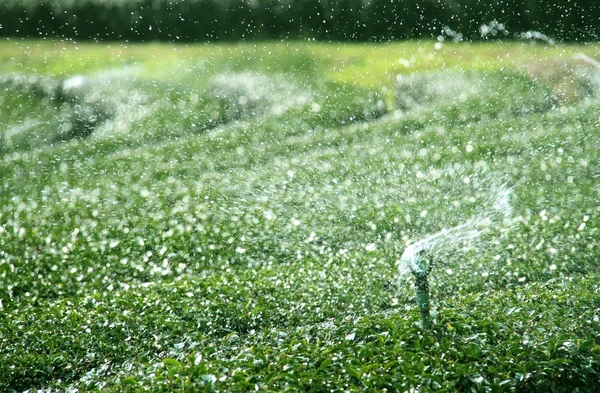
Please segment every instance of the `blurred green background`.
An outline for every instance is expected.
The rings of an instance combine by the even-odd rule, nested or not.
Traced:
[[[458,32],[466,38],[513,38],[530,31],[539,31],[555,39],[573,41],[598,41],[600,29],[600,3],[595,0],[486,1],[478,0],[190,0],[180,1],[158,0],[60,0],[50,2],[39,0],[3,0],[0,5],[0,36],[55,37],[100,40],[139,40],[200,41],[304,38],[322,40],[389,40],[420,37],[436,37],[445,31],[453,38],[457,38],[453,32]]]

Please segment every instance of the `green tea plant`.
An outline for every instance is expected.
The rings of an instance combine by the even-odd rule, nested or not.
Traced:
[[[571,58],[580,51],[593,58],[598,46],[542,47],[516,44],[446,45],[436,49],[433,42],[409,42],[382,46],[301,44],[187,45],[75,44],[65,41],[9,41],[1,43],[0,182],[0,391],[194,392],[199,391],[369,391],[596,392],[600,387],[600,312],[598,274],[599,155],[600,101],[589,89],[562,102],[557,84],[537,64]],[[493,225],[475,242],[465,238],[441,252],[429,277],[431,307],[438,315],[430,330],[422,330],[411,285],[397,285],[399,257],[413,241],[468,222],[493,190],[483,179],[506,180],[512,187],[510,229]],[[86,133],[62,134],[64,124],[97,115]],[[398,81],[407,80],[430,95],[405,106],[400,99],[414,92]],[[466,86],[438,95],[437,82],[457,78]],[[574,92],[581,82],[564,76],[560,90],[571,80]]]

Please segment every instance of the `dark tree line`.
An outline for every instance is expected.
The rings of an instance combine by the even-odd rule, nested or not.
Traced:
[[[320,40],[385,40],[405,38],[438,36],[445,25],[463,34],[466,39],[480,38],[480,25],[497,20],[507,28],[502,37],[511,37],[520,32],[535,30],[559,40],[574,41],[594,41],[600,39],[600,2],[596,0],[382,0],[53,0],[0,0],[0,36],[55,37],[101,40],[117,40],[124,39],[140,41],[156,40],[208,41],[295,38],[312,38]]]

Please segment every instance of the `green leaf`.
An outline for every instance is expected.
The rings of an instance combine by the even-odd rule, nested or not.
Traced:
[[[361,379],[362,375],[362,373],[357,369],[350,365],[348,365],[347,367],[346,365],[346,370],[349,374],[350,375],[358,379]]]
[[[445,337],[444,336],[441,340],[440,344],[442,349],[445,351],[447,351],[450,347],[450,341]]]
[[[580,341],[579,348],[580,350],[584,350],[585,351],[590,349],[594,347],[595,345],[595,340],[591,339],[587,340],[585,340],[581,342]]]
[[[572,362],[570,359],[562,358],[557,358],[559,359],[554,359],[550,361],[550,365],[551,364],[555,366],[562,365],[566,365],[571,363]]]
[[[321,363],[319,367],[319,370],[323,370],[330,366],[333,362],[330,358],[325,358]]]
[[[400,363],[399,362],[398,360],[394,360],[385,364],[384,369],[387,371],[391,370],[390,369]]]
[[[177,360],[172,358],[164,358],[162,362],[165,366],[181,368],[182,367],[181,363]]]
[[[135,385],[137,382],[135,377],[134,376],[130,376],[126,378],[121,380],[120,383],[124,385]]]

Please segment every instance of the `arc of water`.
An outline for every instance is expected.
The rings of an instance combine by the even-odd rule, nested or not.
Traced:
[[[409,272],[419,268],[419,256],[424,251],[447,248],[460,243],[477,238],[490,229],[494,225],[499,224],[501,220],[509,217],[512,213],[512,208],[510,204],[510,194],[514,190],[503,183],[499,188],[494,202],[488,211],[484,211],[464,223],[451,228],[445,228],[434,234],[417,241],[406,247],[399,261],[399,278],[401,279]]]

